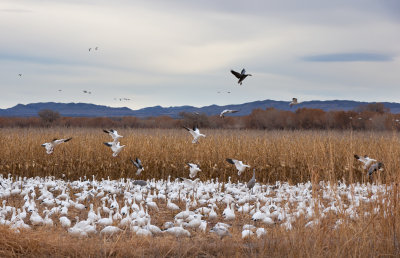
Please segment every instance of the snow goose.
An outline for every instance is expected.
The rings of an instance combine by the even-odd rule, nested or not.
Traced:
[[[118,141],[118,139],[124,137],[120,135],[119,135],[117,131],[112,129],[108,130],[103,129],[103,133],[104,132],[110,135],[112,138],[114,142]]]
[[[251,230],[247,229],[246,229],[242,231],[242,237],[243,239],[246,238],[253,236],[254,234]]]
[[[250,74],[246,74],[246,72],[244,68],[243,68],[241,72],[242,73],[239,73],[233,70],[231,70],[231,72],[235,77],[239,79],[238,82],[238,84],[242,85],[243,80],[248,76],[253,76]]]
[[[138,228],[135,233],[137,234],[135,235],[146,237],[150,237],[152,236],[152,232],[149,229],[145,228]]]
[[[180,210],[179,206],[174,203],[173,204],[169,198],[168,197],[167,204],[167,208],[171,210]]]
[[[211,210],[208,215],[208,218],[211,219],[216,219],[218,216],[216,212],[215,211],[213,206],[211,206]]]
[[[189,128],[184,126],[183,128],[185,128],[193,137],[192,143],[198,143],[199,138],[202,137],[206,137],[206,135],[200,133],[199,129],[195,126],[194,125],[193,129]]]
[[[101,234],[110,235],[114,235],[112,234],[118,233],[122,231],[121,229],[115,226],[107,226],[101,230],[100,233]]]
[[[234,164],[238,171],[238,176],[240,176],[242,172],[243,173],[246,168],[250,168],[250,166],[245,164],[242,163],[244,162],[234,159],[227,158],[226,161],[231,164]]]
[[[156,235],[157,234],[163,233],[162,232],[160,228],[156,226],[151,224],[151,220],[149,217],[146,227],[146,229],[150,231],[151,233]]]
[[[216,234],[221,237],[221,239],[226,236],[232,236],[229,231],[228,227],[222,226],[218,224],[217,224],[209,231]]]
[[[118,155],[125,146],[126,145],[120,145],[120,144],[119,140],[118,142],[112,141],[114,142],[104,142],[104,144],[109,147],[110,147],[113,152],[112,156],[115,157]]]
[[[132,163],[137,169],[136,174],[137,176],[141,174],[141,173],[144,169],[143,167],[140,159],[136,157],[134,161],[131,157],[130,160]]]
[[[71,221],[65,216],[63,216],[59,218],[60,224],[61,222],[62,227],[66,228],[70,228],[71,226]]]
[[[224,210],[223,214],[222,214],[225,220],[234,220],[235,218],[234,207],[234,203],[231,203],[230,209],[228,204],[228,207]]]
[[[47,155],[53,153],[55,146],[56,146],[62,143],[70,141],[73,138],[69,138],[65,139],[54,139],[50,142],[47,142],[41,145],[43,147],[45,147]]]
[[[108,226],[113,224],[112,213],[114,212],[111,210],[110,209],[109,216],[108,218],[99,218],[99,219],[96,223],[102,226]]]
[[[43,219],[38,213],[37,211],[33,211],[30,217],[30,222],[31,220],[32,225],[38,225],[43,224],[44,220]]]
[[[220,114],[220,117],[223,118],[224,118],[226,114],[235,113],[239,112],[238,110],[234,110],[227,109],[223,110]]]
[[[257,238],[261,238],[262,236],[266,235],[267,232],[266,231],[264,228],[257,228],[256,232]]]
[[[50,218],[49,217],[50,214],[48,210],[45,211],[47,211],[44,219],[43,220],[43,224],[46,226],[53,226],[53,220]]]
[[[200,180],[201,179],[197,178],[194,180],[189,179],[185,178],[179,177],[179,180],[183,181],[186,187],[190,188],[194,188]]]
[[[196,177],[197,173],[202,170],[197,166],[199,165],[192,163],[188,163],[190,170],[190,172],[189,177],[192,178]]]
[[[377,162],[375,161],[377,160],[369,158],[366,154],[364,157],[363,157],[356,154],[354,155],[355,159],[356,159],[364,164],[363,168],[366,169],[374,162]]]
[[[196,214],[194,215],[193,216],[193,217],[189,222],[185,223],[185,227],[193,228],[195,229],[199,228],[202,222],[201,217],[201,215],[200,214]]]
[[[163,232],[174,235],[175,237],[179,237],[184,236],[190,237],[190,232],[182,227],[182,224],[179,225],[181,226],[172,227],[165,230]]]

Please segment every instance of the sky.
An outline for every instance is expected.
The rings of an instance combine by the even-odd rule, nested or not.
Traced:
[[[8,108],[20,103],[24,104],[40,102],[79,102],[136,109],[158,105],[165,107],[187,105],[196,106],[238,104],[252,101],[269,99],[290,101],[292,97],[297,97],[299,101],[339,99],[378,102],[400,102],[400,0],[342,0],[332,1],[310,0],[252,0],[246,1],[226,0],[151,0],[146,1],[124,0],[1,0],[0,5],[0,108]],[[231,69],[241,72],[242,67],[252,75],[244,80],[243,85],[238,85],[235,77],[230,73]]]

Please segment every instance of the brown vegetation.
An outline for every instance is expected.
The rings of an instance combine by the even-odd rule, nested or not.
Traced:
[[[114,128],[112,127],[127,128],[152,128],[167,129],[178,128],[182,126],[192,126],[196,125],[201,128],[230,129],[255,129],[278,130],[288,129],[293,130],[309,129],[326,130],[345,130],[349,129],[356,130],[373,130],[377,131],[388,130],[400,130],[400,114],[392,114],[378,103],[359,107],[354,111],[332,111],[328,112],[318,109],[299,108],[295,112],[279,110],[272,108],[253,110],[251,114],[246,116],[226,116],[223,119],[218,116],[208,116],[204,114],[186,113],[184,112],[180,113],[180,118],[176,119],[166,116],[144,118],[130,117],[96,117],[92,118],[76,117],[60,117],[58,113],[50,110],[41,110],[39,117],[17,118],[0,117],[0,128],[13,127],[91,127],[96,128],[103,127]]]
[[[207,136],[197,144],[191,144],[191,137],[186,130],[133,129],[115,128],[124,136],[120,143],[128,145],[115,159],[111,155],[111,151],[101,143],[109,140],[109,136],[98,129],[76,128],[56,128],[20,129],[0,129],[0,143],[3,148],[0,154],[0,173],[5,174],[10,173],[15,176],[54,176],[71,180],[81,177],[95,175],[97,179],[106,178],[134,177],[135,170],[129,161],[129,157],[140,157],[146,169],[138,179],[188,176],[187,162],[197,162],[202,170],[198,175],[203,180],[215,178],[226,182],[230,176],[235,182],[238,178],[235,168],[224,160],[228,157],[237,158],[257,169],[257,182],[272,183],[278,180],[294,183],[312,180],[314,185],[321,180],[335,184],[340,180],[350,183],[369,180],[360,165],[353,157],[353,153],[366,154],[385,163],[385,171],[374,175],[373,181],[397,187],[380,198],[388,200],[378,214],[343,224],[338,230],[331,230],[336,218],[326,217],[317,227],[304,228],[305,220],[299,220],[293,226],[293,230],[289,231],[277,226],[269,227],[267,238],[243,240],[236,228],[231,238],[220,239],[215,235],[196,233],[190,238],[177,239],[170,236],[143,238],[135,236],[129,231],[113,237],[92,236],[81,240],[71,236],[58,225],[52,229],[41,227],[15,234],[6,228],[0,228],[0,256],[22,256],[26,257],[51,256],[141,257],[240,256],[264,257],[268,256],[295,257],[399,256],[398,237],[400,216],[398,202],[397,184],[400,180],[399,166],[400,144],[398,132],[310,131],[275,131],[202,129]],[[57,146],[53,154],[47,155],[40,144],[56,137],[74,137],[70,142]],[[165,214],[165,206],[160,206],[160,217],[172,219],[172,214]],[[248,169],[239,180],[246,181],[252,176]],[[366,203],[360,208],[371,213],[374,207]],[[249,221],[249,217],[241,217],[236,221],[241,225]],[[323,201],[323,197],[316,190],[314,194],[317,200]],[[22,201],[9,199],[10,203]],[[153,223],[159,225],[160,221],[156,219]]]

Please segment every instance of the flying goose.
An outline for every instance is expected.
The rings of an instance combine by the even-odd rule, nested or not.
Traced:
[[[292,107],[292,106],[300,104],[300,102],[298,102],[297,98],[292,98],[292,102],[290,102],[289,106]]]
[[[236,113],[240,111],[236,110],[233,110],[225,109],[227,110],[223,110],[220,114],[220,117],[223,118],[224,118],[225,114],[232,113]]]
[[[244,68],[243,68],[241,72],[242,73],[235,72],[237,71],[231,70],[231,72],[232,74],[239,79],[238,82],[238,84],[242,85],[242,81],[248,76],[253,76],[250,74],[246,74],[246,72]]]
[[[114,141],[112,142],[104,142],[105,145],[109,147],[111,147],[111,149],[113,152],[112,156],[115,157],[119,154],[119,152],[126,146],[124,145],[121,146],[119,141]]]
[[[184,182],[186,186],[193,188],[200,180],[201,179],[197,178],[194,180],[189,179],[181,177],[179,177],[179,181],[180,180]]]
[[[244,162],[234,159],[227,158],[226,161],[230,163],[235,165],[238,171],[238,176],[240,176],[242,172],[245,172],[243,171],[247,168],[250,168],[250,166],[245,164],[242,163]]]
[[[107,133],[111,136],[114,141],[117,141],[118,139],[124,137],[120,135],[119,135],[117,131],[118,130],[111,129],[109,130],[103,129],[103,132]]]
[[[49,154],[53,153],[54,149],[54,147],[64,142],[67,142],[73,138],[68,138],[66,139],[54,139],[50,142],[45,143],[40,146],[47,148],[46,149],[46,153]]]
[[[144,169],[142,165],[141,160],[136,157],[136,158],[134,161],[131,157],[130,160],[133,164],[133,165],[137,167],[136,175],[140,175],[141,173]]]
[[[202,170],[199,168],[197,164],[192,163],[188,163],[188,164],[190,168],[190,172],[189,177],[192,178],[196,177],[197,173],[198,172]]]
[[[363,168],[366,169],[374,162],[378,161],[377,160],[369,158],[367,155],[364,155],[364,157],[358,156],[360,155],[355,154],[354,156],[356,159],[364,164]]]
[[[200,133],[199,129],[195,126],[194,125],[193,129],[189,128],[184,126],[183,128],[184,128],[190,132],[190,133],[193,137],[192,143],[198,143],[198,139],[201,137],[206,137],[206,135]]]

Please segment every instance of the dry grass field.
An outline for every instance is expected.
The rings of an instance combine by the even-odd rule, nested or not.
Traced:
[[[334,257],[399,256],[400,212],[398,204],[397,185],[400,181],[400,135],[395,132],[313,131],[261,131],[239,130],[201,130],[208,137],[200,139],[200,144],[191,144],[192,137],[184,130],[137,130],[116,128],[123,137],[120,142],[127,147],[116,157],[112,157],[110,149],[102,143],[111,138],[100,129],[53,128],[49,129],[0,129],[0,136],[0,171],[6,178],[9,173],[15,177],[53,176],[65,180],[75,180],[83,177],[100,179],[104,178],[167,179],[170,175],[172,180],[178,177],[188,177],[189,171],[187,162],[197,163],[202,170],[197,176],[203,181],[217,177],[220,182],[237,181],[247,182],[252,176],[249,169],[239,177],[234,166],[226,162],[226,158],[238,159],[256,169],[257,183],[272,184],[278,181],[294,184],[311,181],[313,185],[313,197],[316,201],[325,202],[317,184],[321,181],[334,186],[340,181],[347,184],[358,183],[386,184],[391,189],[378,197],[382,204],[378,213],[371,212],[376,206],[366,203],[358,208],[373,215],[349,221],[333,231],[332,226],[338,217],[325,217],[316,227],[305,227],[306,220],[301,218],[293,224],[293,229],[289,231],[283,227],[275,226],[269,227],[266,238],[241,239],[239,226],[251,222],[249,215],[239,215],[233,224],[239,225],[232,228],[232,236],[221,239],[215,235],[194,232],[190,238],[177,238],[169,236],[146,238],[136,236],[128,231],[109,237],[97,235],[82,239],[70,236],[60,225],[51,228],[41,227],[16,233],[5,227],[0,227],[0,256],[103,257],[186,257],[190,256],[207,257],[215,256],[256,257],[276,256],[281,257]],[[384,163],[385,170],[374,175],[372,181],[354,158],[353,154],[367,155]],[[163,221],[173,218],[173,214],[166,209],[166,203],[161,203],[159,212],[151,211],[155,224],[161,227]],[[54,138],[63,138],[72,137],[71,141],[57,146],[53,154],[48,155],[40,145]],[[146,170],[136,178],[134,166],[128,160],[139,156]],[[13,204],[23,203],[21,197],[10,197],[7,201]],[[70,210],[78,217],[84,216],[78,211]],[[186,205],[182,202],[177,202],[182,209]]]
[[[367,155],[384,163],[386,172],[381,174],[379,180],[383,183],[397,181],[399,176],[400,135],[396,132],[306,131],[260,131],[238,130],[201,130],[207,137],[200,140],[200,144],[192,144],[190,134],[184,130],[168,130],[144,129],[138,130],[117,128],[119,133],[124,136],[120,141],[125,147],[118,157],[112,157],[112,151],[102,142],[110,141],[110,137],[99,129],[76,129],[57,128],[53,129],[1,129],[0,134],[0,143],[3,147],[0,156],[0,172],[27,177],[51,175],[60,178],[63,174],[69,179],[77,179],[84,176],[90,177],[94,175],[97,179],[106,178],[134,177],[134,168],[128,158],[140,157],[146,170],[138,179],[177,177],[188,177],[188,162],[198,163],[202,171],[199,175],[200,179],[218,178],[224,182],[231,176],[233,181],[238,179],[234,166],[226,162],[225,158],[236,158],[256,168],[258,182],[269,183],[279,180],[293,183],[309,181],[313,174],[320,180],[335,182],[342,179],[347,183],[363,181],[365,175],[359,163],[354,159],[353,154]],[[50,141],[54,138],[66,138],[73,137],[70,142],[57,146],[53,154],[47,155],[41,144]],[[251,177],[251,173],[244,173],[240,179],[247,182]]]

